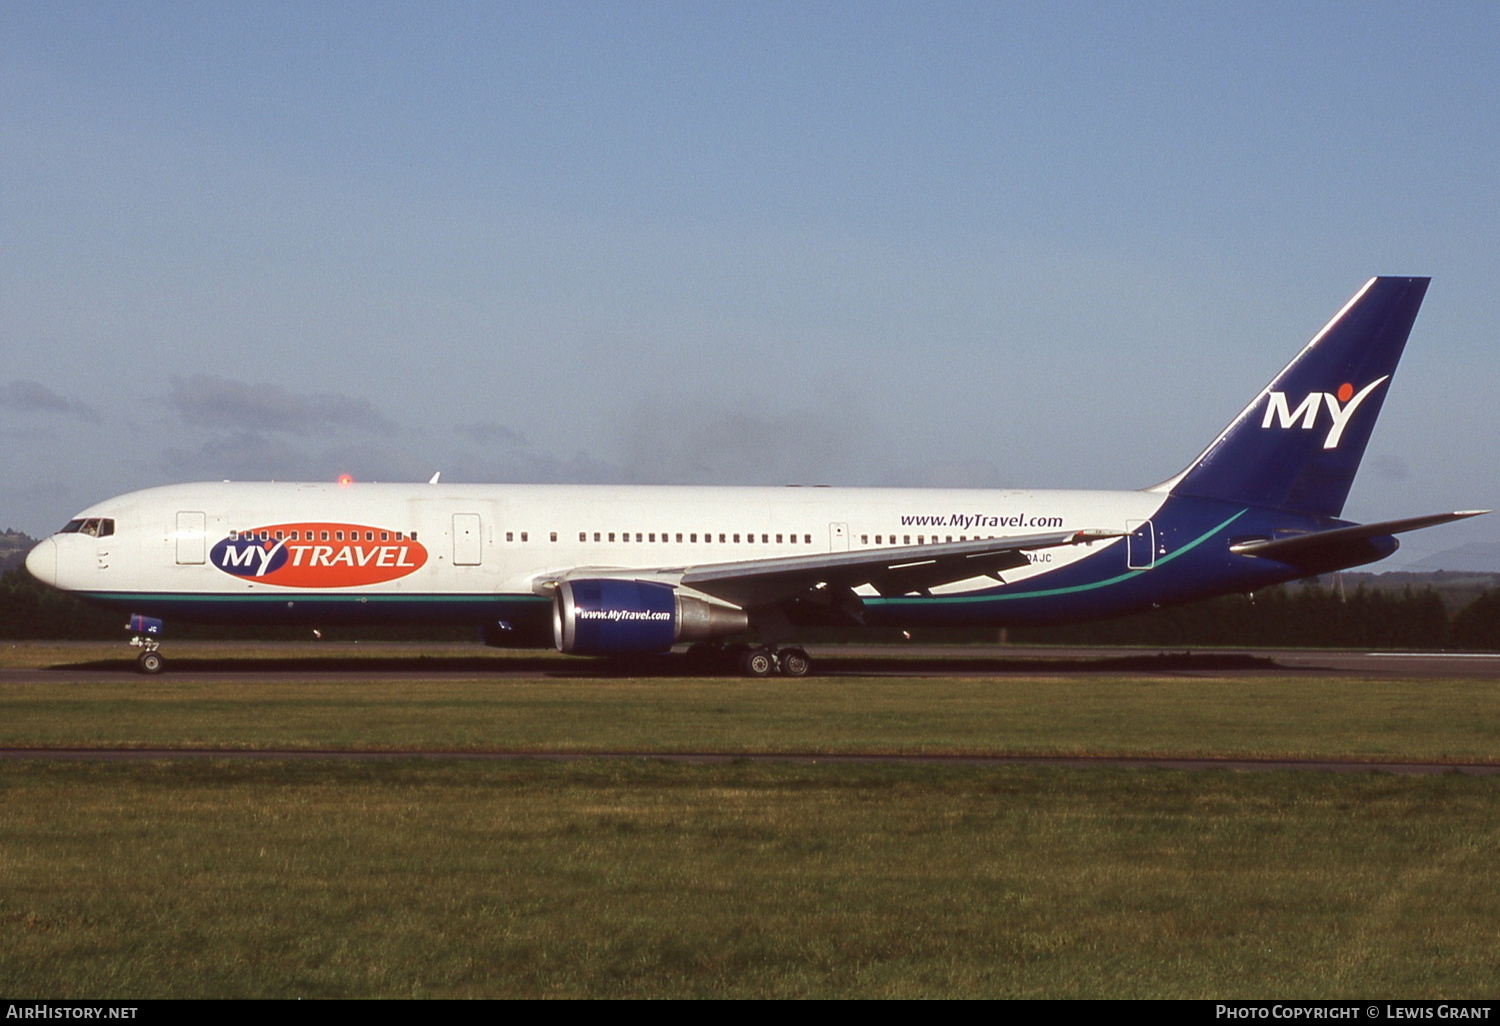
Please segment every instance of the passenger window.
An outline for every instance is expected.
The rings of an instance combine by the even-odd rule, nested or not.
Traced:
[[[676,543],[682,543],[683,539],[682,533],[676,533]]]
[[[804,536],[804,544],[811,544],[812,540],[812,536],[809,534]]]
[[[514,541],[514,536],[513,532],[506,532],[506,542],[510,543]]]
[[[635,539],[637,543],[641,542],[642,538],[642,532],[636,532]]]
[[[649,536],[648,542],[655,543],[656,539],[656,535],[653,531]]]
[[[520,532],[520,541],[524,543],[528,541],[528,532]]]
[[[555,543],[559,539],[556,531],[550,533],[550,541]]]
[[[612,543],[616,541],[616,536],[614,532],[610,532],[608,536],[608,541]]]

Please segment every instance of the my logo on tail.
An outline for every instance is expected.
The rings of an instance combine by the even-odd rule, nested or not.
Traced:
[[[1279,421],[1279,428],[1286,429],[1295,426],[1300,418],[1302,430],[1310,430],[1315,426],[1319,412],[1325,405],[1332,417],[1332,425],[1323,443],[1323,449],[1336,449],[1345,427],[1360,404],[1379,386],[1388,380],[1390,375],[1385,375],[1367,385],[1356,393],[1352,384],[1345,381],[1335,393],[1322,392],[1308,393],[1297,407],[1291,407],[1284,392],[1271,391],[1262,424],[1263,430],[1272,427],[1274,421]]]

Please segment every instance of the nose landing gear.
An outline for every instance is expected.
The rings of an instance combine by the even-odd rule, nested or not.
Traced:
[[[141,650],[136,660],[138,672],[149,675],[160,674],[164,668],[164,658],[159,652],[163,623],[160,619],[133,613],[125,629],[134,633],[129,642],[131,646]]]

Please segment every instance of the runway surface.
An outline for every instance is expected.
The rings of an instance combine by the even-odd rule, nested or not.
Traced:
[[[807,647],[814,663],[814,677],[873,676],[945,677],[1010,675],[1155,674],[1178,677],[1276,674],[1345,675],[1380,678],[1457,678],[1500,679],[1500,653],[1369,652],[1336,650],[1052,648],[1031,646],[843,645]],[[396,643],[199,643],[163,647],[171,679],[364,680],[421,677],[425,679],[529,679],[659,675],[665,677],[690,675],[681,657],[665,656],[624,660],[563,657],[549,653],[495,652],[472,645],[416,645]],[[77,643],[43,668],[0,668],[0,685],[39,680],[93,682],[139,680],[130,650],[121,643]],[[726,685],[740,679],[726,675]]]

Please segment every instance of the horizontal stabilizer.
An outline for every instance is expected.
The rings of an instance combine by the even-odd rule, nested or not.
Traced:
[[[1488,509],[1452,512],[1352,526],[1282,538],[1248,540],[1230,546],[1231,553],[1261,557],[1303,568],[1309,573],[1323,573],[1371,562],[1390,554],[1397,547],[1393,538],[1388,546],[1381,547],[1375,540],[1487,513]]]

